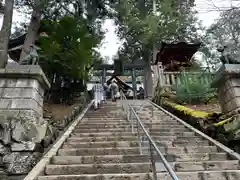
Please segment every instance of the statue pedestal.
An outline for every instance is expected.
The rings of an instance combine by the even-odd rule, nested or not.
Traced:
[[[225,115],[234,111],[238,111],[240,108],[240,64],[225,64],[220,68],[216,74],[215,80],[213,81],[212,86],[213,88],[217,88],[218,90],[218,95],[221,108],[222,111]]]
[[[43,108],[44,90],[48,89],[50,85],[40,66],[36,65],[17,65],[8,66],[4,69],[0,69],[0,140],[1,160],[4,164],[4,171],[9,175],[17,179],[21,179],[20,176],[27,174],[38,161],[45,147],[44,144],[45,140],[53,137],[52,128],[48,122],[49,121],[43,119]]]
[[[0,69],[0,113],[9,116],[23,116],[27,115],[28,116],[41,117],[43,114],[43,108],[44,90],[50,88],[50,84],[40,66],[36,65],[19,65],[18,64],[14,65],[8,66],[4,69]]]

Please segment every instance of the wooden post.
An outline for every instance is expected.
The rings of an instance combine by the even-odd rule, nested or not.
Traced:
[[[136,77],[135,68],[132,68],[132,80],[133,94],[133,98],[136,99],[136,89],[137,91],[136,82]]]
[[[164,83],[164,76],[163,71],[164,73],[163,67],[161,62],[159,62],[158,65],[158,79],[160,87],[163,87]]]
[[[103,68],[102,73],[102,84],[106,83],[106,68]]]

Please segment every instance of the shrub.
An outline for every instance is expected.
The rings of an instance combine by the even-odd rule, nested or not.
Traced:
[[[200,79],[201,77],[202,76],[196,77],[195,78],[191,75],[184,74],[179,77],[179,81],[182,83],[175,86],[177,101],[179,103],[184,103],[197,104],[206,102],[210,98],[214,96],[215,94],[215,89],[210,88],[210,83],[212,81],[208,81],[209,83],[201,83]]]

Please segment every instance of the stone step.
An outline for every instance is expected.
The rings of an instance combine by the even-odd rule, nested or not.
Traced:
[[[134,163],[139,162],[137,163],[144,162],[149,162],[149,155],[145,154],[146,155],[135,154],[131,154],[133,155],[103,155],[83,156],[54,156],[52,159],[52,164],[92,164],[97,163],[95,164],[110,163]],[[227,159],[227,155],[224,153],[217,153],[213,154],[203,153],[198,153],[180,154],[179,152],[179,155],[175,155],[169,154],[164,156],[168,162],[194,162],[199,161],[203,162],[208,161],[224,161]],[[155,155],[154,158],[157,162],[161,162],[161,160],[159,156]]]
[[[108,125],[110,124],[100,125],[96,125],[98,124],[92,125],[82,124],[77,127],[75,128],[80,129],[89,129],[93,130],[100,129],[107,129],[105,130],[112,129],[116,129],[114,128],[118,129],[122,128],[123,129],[130,129],[131,127],[131,125],[130,124],[126,125],[110,125],[112,124]]]
[[[84,121],[86,122],[83,122],[77,125],[77,127],[85,126],[89,126],[104,127],[107,125],[108,126],[131,126],[131,123],[126,121],[122,121],[110,122],[107,121],[103,122],[102,121],[94,122]],[[184,125],[178,124],[177,123],[177,122],[172,123],[171,121],[171,123],[165,122],[153,122],[141,121],[143,122],[145,126],[156,126],[156,128],[164,128],[169,125],[172,127],[179,126],[177,127],[181,127]]]
[[[131,129],[130,125],[129,127],[123,128],[92,128],[90,130],[88,126],[88,128],[86,127],[82,127],[84,128],[79,127],[74,130],[74,132],[126,132],[124,131],[129,132]],[[156,128],[151,128],[150,132],[187,132],[192,131],[186,128],[162,128],[154,129]],[[146,129],[148,129],[147,127]]]
[[[182,162],[170,163],[174,171],[179,172],[185,172],[198,171],[202,171],[207,170],[205,171],[224,170],[238,170],[239,168],[239,161],[237,160],[230,160],[228,161],[214,161],[196,162]],[[157,163],[156,168],[157,166],[157,171],[165,172],[166,170],[163,164]]]
[[[124,148],[139,147],[139,142],[137,141],[109,141],[105,142],[84,142],[76,144],[77,143],[64,143],[64,146],[63,144],[62,149],[69,149],[74,148],[72,149],[85,148]],[[190,146],[186,147],[159,147],[160,151],[168,154],[187,153],[194,152],[201,153],[205,153],[218,152],[218,148],[215,146]],[[147,142],[143,142],[142,145],[142,147],[148,149],[148,144]],[[158,142],[155,143],[158,144]]]
[[[122,163],[118,163],[116,164],[92,164],[64,165],[47,165],[45,169],[45,174],[48,175],[52,175],[77,174],[102,174],[121,173],[135,173],[150,172],[150,163],[126,163],[128,164]]]
[[[125,122],[127,121],[126,118],[111,117],[96,117],[92,118],[84,117],[82,120],[82,122],[106,122],[104,121],[110,122],[114,122],[125,121]]]
[[[178,141],[201,141],[205,140],[201,137],[195,136],[159,136],[153,135],[151,136],[154,140],[159,141],[159,140],[162,141],[175,141],[173,142]],[[145,136],[143,135],[142,135],[143,137]]]
[[[190,136],[195,136],[195,133],[190,131],[188,132],[160,132],[154,131],[156,132],[149,132],[150,135],[155,136],[187,136],[185,137]]]
[[[152,138],[156,141],[159,146],[167,147],[176,146],[208,146],[209,144],[210,143],[206,140],[199,140],[199,138],[198,137],[190,139],[191,138],[182,139],[178,139],[174,140],[170,139],[170,140],[165,136],[167,139],[162,141],[161,136],[152,136]],[[138,140],[137,137],[137,136],[115,136],[110,137],[112,136],[106,137],[108,136],[102,137],[84,137],[80,138],[72,136],[73,137],[68,138],[66,142],[69,143],[80,144],[78,143],[85,142],[90,142],[115,141],[134,141]],[[146,139],[145,140],[146,142]]]
[[[101,116],[98,116],[94,117],[83,117],[85,118],[81,121],[84,122],[100,122],[98,123],[103,122],[109,122],[107,121],[114,122],[118,122],[123,121],[127,122],[127,118],[126,117],[128,116],[122,117],[113,117]]]
[[[140,162],[142,163],[117,163],[95,164],[97,163],[91,164],[84,164],[62,165],[47,165],[45,171],[46,175],[52,175],[75,174],[84,174],[115,173],[133,173],[146,172],[150,172],[150,163],[144,162]],[[231,161],[216,161],[194,162],[175,162],[169,163],[172,168],[175,172],[181,172],[202,171],[206,171],[211,170],[209,171],[218,170],[237,170],[239,167],[239,161],[235,160]],[[166,172],[166,170],[163,164],[163,163],[158,162],[157,164],[156,162],[156,168],[157,172]]]
[[[92,122],[97,121],[107,121],[105,120],[112,121],[116,121],[125,120],[126,122],[126,116],[114,116],[100,115],[97,115],[93,116],[84,116],[84,119],[82,120],[94,121]]]
[[[110,141],[135,141],[137,140],[137,136],[125,136],[125,134],[121,136],[104,136],[88,137],[74,137],[74,135],[67,139],[67,142],[81,143],[82,142],[93,142]]]
[[[192,131],[190,129],[182,127],[178,128],[152,128],[151,127],[150,132],[185,132]]]
[[[84,116],[84,118],[91,120],[99,120],[103,119],[104,120],[105,119],[117,121],[115,120],[125,120],[126,118],[126,116],[121,116],[123,115],[119,116],[121,115],[113,116],[115,115],[109,116],[105,114],[96,114],[92,115]]]
[[[181,141],[186,141],[184,140],[191,141],[201,141],[205,140],[201,137],[197,136],[166,136],[161,136],[153,135],[151,136],[154,140],[159,141],[157,140],[166,141],[176,141],[174,140]],[[137,136],[135,134],[129,133],[122,134],[124,133],[121,134],[117,134],[109,136],[78,136],[76,134],[72,134],[70,139],[76,138],[74,139],[81,138],[85,138],[89,139],[90,138],[96,140],[106,140],[106,138],[112,139],[110,138],[117,139],[117,137],[122,137],[119,135],[125,136],[129,136],[137,138]],[[145,135],[143,132],[141,137],[145,137]],[[131,139],[130,137],[129,139]],[[146,138],[145,140],[147,140]]]
[[[111,123],[109,124],[114,123],[112,124],[121,123],[126,123],[130,124],[131,121],[127,121],[127,119],[126,118],[122,119],[118,118],[120,119],[112,118],[82,118],[84,119],[80,122],[89,123]],[[182,124],[177,121],[175,120],[166,121],[165,119],[163,120],[143,119],[140,120],[143,122],[154,124],[173,124],[180,125]]]
[[[152,176],[153,176],[152,173],[131,173],[122,174],[124,173],[120,174],[95,174],[75,175],[65,175],[45,176],[40,176],[39,175],[38,180],[99,180],[97,179],[106,180],[154,180]],[[177,172],[176,174],[180,180],[239,180],[240,178],[240,170],[225,170],[223,171],[206,171],[186,172]],[[158,173],[157,176],[158,180],[172,180],[172,179],[169,174],[170,173]]]
[[[90,124],[88,125],[97,124],[114,124],[112,125],[119,124],[124,124],[129,125],[130,123],[126,120],[110,120],[106,119],[96,120],[92,121],[94,120],[91,119],[87,120],[82,120],[80,124],[77,125],[79,126],[83,124]]]
[[[187,140],[182,140],[166,141],[158,141],[158,145],[161,146],[179,146],[183,147],[188,146],[200,146],[198,147],[205,146],[209,146],[210,144],[211,143],[206,140],[201,140],[197,141],[193,139],[185,139]],[[153,139],[157,140],[156,138]]]
[[[131,125],[128,123],[127,125],[123,124],[111,124],[105,123],[107,124],[81,124],[76,127],[79,129],[100,129],[105,128],[109,129],[116,128],[125,128],[123,129],[131,128]],[[183,125],[170,125],[172,124],[164,125],[154,125],[156,124],[150,125],[146,125],[145,123],[145,128],[152,128],[156,129],[165,128],[163,129],[168,128],[185,128],[183,127],[181,126]],[[137,125],[132,126],[136,128],[137,128]]]
[[[54,164],[93,164],[114,163],[134,163],[149,162],[149,156],[147,155],[143,155],[136,154],[132,155],[111,155],[93,156],[54,156],[52,159],[51,163]],[[166,155],[167,160],[171,161],[175,160],[173,158],[173,156],[168,156]],[[160,159],[159,156],[158,159]]]
[[[183,162],[190,161],[224,161],[228,159],[228,157],[226,153],[186,153],[184,154],[176,154],[172,156],[174,156],[174,160],[177,161],[185,161]]]
[[[61,148],[67,148],[65,149],[70,148],[102,148],[115,147],[119,148],[124,147],[138,147],[139,145],[138,141],[102,141],[98,142],[88,142],[72,143],[64,143],[63,147]]]
[[[61,156],[78,156],[101,155],[113,155],[134,154],[140,154],[139,148],[137,147],[131,147],[127,148],[128,147],[124,148],[78,148],[72,149],[74,148],[68,149],[59,149],[58,151],[58,155]]]
[[[80,137],[94,137],[98,136],[96,137],[107,136],[137,136],[137,133],[127,132],[118,133],[112,132],[97,132],[95,133],[72,133],[71,136]],[[183,136],[187,137],[189,136],[193,136],[196,134],[193,132],[181,132],[177,133],[171,132],[153,132],[151,133],[150,134],[150,135],[155,136]]]
[[[112,136],[116,137],[123,136],[137,136],[137,133],[127,132],[119,132],[121,133],[117,132],[118,133],[114,132],[97,132],[93,133],[73,133],[72,132],[71,137],[102,137],[109,136],[107,137],[111,136],[112,138]]]
[[[94,132],[131,132],[131,128],[126,129],[122,128],[115,128],[109,129],[105,128],[99,129],[95,128],[97,129],[91,129],[93,128],[89,129],[83,128],[84,129],[76,128],[74,131],[74,132],[79,133]]]
[[[140,154],[139,147],[121,147],[117,148],[71,148],[59,149],[58,151],[58,155],[61,156],[81,156],[100,155],[122,155],[127,154],[131,155],[136,154]],[[212,149],[208,147],[196,148],[188,148],[190,149],[176,147],[170,148],[165,148],[159,147],[159,150],[164,154],[172,154],[176,156],[176,157],[181,156],[183,155],[187,157],[195,154],[199,155],[206,154],[204,155],[212,154],[215,152],[217,154],[221,154],[214,151],[212,152],[207,152],[211,150]],[[149,153],[149,149],[147,148],[142,148],[142,150],[144,154],[148,154]],[[204,150],[205,150],[205,152],[201,152]]]
[[[89,119],[96,118],[109,118],[120,119],[124,119],[124,116],[119,114],[115,114],[117,115],[113,114],[112,115],[105,113],[98,113],[94,112],[90,114],[85,114],[84,118],[91,118]]]

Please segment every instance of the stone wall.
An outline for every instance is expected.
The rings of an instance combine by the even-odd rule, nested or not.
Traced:
[[[11,116],[15,116],[23,114],[38,116],[42,116],[43,110],[42,106],[43,104],[44,91],[42,87],[41,87],[36,79],[30,79],[14,78],[8,79],[0,78],[0,113],[7,114]]]
[[[27,174],[38,161],[41,156],[41,153],[44,152],[44,148],[43,144],[47,137],[51,137],[53,133],[53,129],[51,124],[47,120],[43,119],[43,104],[44,90],[48,89],[50,85],[40,66],[36,65],[16,65],[9,67],[8,66],[4,69],[0,69],[0,162],[2,170],[6,173],[6,176],[10,175],[21,180],[20,176]],[[0,179],[4,179],[1,175]]]
[[[222,106],[221,108],[223,113],[228,113],[237,109],[240,107],[240,79],[234,78],[228,78],[230,79],[226,79],[226,81],[219,87],[218,91],[219,95],[219,99],[220,103]]]
[[[239,109],[240,109],[240,65],[238,64],[224,64],[218,71],[216,74],[215,80],[213,81],[212,86],[213,87],[218,89],[218,97],[221,107],[221,109],[224,114],[228,114]]]
[[[43,112],[43,105],[44,91],[50,87],[50,85],[42,70],[40,66],[36,65],[14,65],[16,66],[6,67],[6,69],[0,69],[0,113],[11,116],[25,115],[38,117],[42,116]]]

